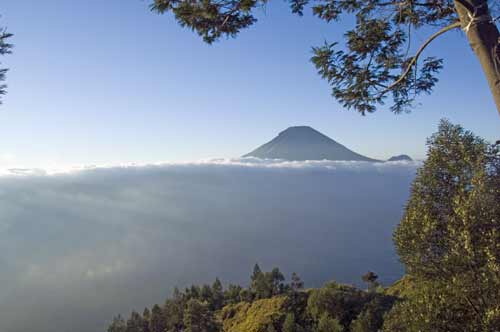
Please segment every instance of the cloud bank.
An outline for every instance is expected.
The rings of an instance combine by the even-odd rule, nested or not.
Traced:
[[[385,282],[393,282],[403,274],[391,241],[393,227],[399,222],[418,163],[379,163],[316,161],[295,162],[246,158],[210,160],[191,163],[163,163],[150,165],[93,166],[58,170],[4,169],[0,178],[0,262],[2,267],[0,297],[0,332],[36,331],[43,332],[61,331],[86,332],[104,331],[106,323],[117,313],[127,314],[132,309],[142,310],[144,306],[163,302],[174,286],[182,287],[192,283],[211,282],[217,275],[225,282],[246,283],[254,263],[258,261],[265,270],[278,265],[285,273],[298,272],[309,286],[317,286],[330,279],[353,283],[367,270],[375,270]]]

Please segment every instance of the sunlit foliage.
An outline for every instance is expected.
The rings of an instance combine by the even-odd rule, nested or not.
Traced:
[[[459,126],[442,120],[438,132],[428,140],[429,150],[427,159],[418,173],[411,190],[411,196],[404,216],[394,235],[397,251],[409,274],[414,278],[416,286],[409,300],[398,307],[399,315],[393,314],[387,331],[416,331],[420,330],[439,331],[494,331],[499,329],[498,310],[500,306],[500,155],[497,145],[490,144]],[[419,319],[406,317],[410,312],[418,312]]]

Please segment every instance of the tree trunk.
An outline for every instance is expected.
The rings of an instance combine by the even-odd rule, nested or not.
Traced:
[[[473,50],[481,64],[495,102],[497,110],[500,113],[500,34],[496,24],[492,21],[489,8],[486,0],[454,0],[455,6],[465,33]]]

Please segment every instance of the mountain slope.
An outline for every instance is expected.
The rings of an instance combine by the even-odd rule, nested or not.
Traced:
[[[242,157],[255,157],[265,159],[281,159],[293,161],[314,160],[333,160],[356,161],[363,161],[376,162],[377,160],[369,158],[354,152],[325,135],[308,126],[291,127],[285,130],[272,140]]]

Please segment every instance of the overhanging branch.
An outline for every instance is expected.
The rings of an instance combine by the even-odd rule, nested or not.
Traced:
[[[406,69],[402,75],[398,79],[388,86],[386,88],[381,94],[382,95],[386,93],[402,82],[408,75],[411,71],[411,69],[427,46],[435,39],[441,35],[451,30],[462,27],[460,22],[456,22],[443,28],[429,37],[426,41],[418,50],[416,54],[412,58]]]

